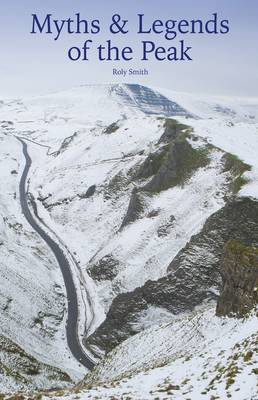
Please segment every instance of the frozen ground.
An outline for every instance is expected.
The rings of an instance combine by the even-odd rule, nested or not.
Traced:
[[[69,394],[67,391],[62,398],[62,393],[53,393],[50,397],[44,395],[43,399],[73,399],[76,393],[77,399],[130,399],[135,400],[166,399],[187,400],[212,399],[257,400],[257,316],[252,316],[243,321],[237,321],[233,319],[220,319],[215,316],[215,308],[198,311],[177,321],[172,321],[164,325],[157,326],[143,332],[126,341],[109,354],[105,361],[98,366],[92,375],[86,376],[84,385]]]
[[[20,176],[23,169],[23,160],[21,156],[21,147],[16,139],[0,133],[0,182],[1,186],[0,207],[0,252],[1,256],[0,303],[1,310],[0,317],[1,335],[10,339],[19,346],[29,355],[33,355],[38,361],[46,363],[66,371],[74,380],[82,376],[85,370],[72,360],[70,353],[67,348],[65,334],[66,304],[64,287],[61,274],[54,258],[42,241],[32,230],[21,213],[19,201],[18,186]],[[0,382],[0,390],[4,391],[7,386],[5,382]]]
[[[41,361],[60,367],[77,380],[85,371],[71,359],[66,347],[64,324],[66,306],[62,276],[51,254],[39,238],[33,233],[21,214],[17,196],[19,179],[23,165],[21,147],[12,135],[19,135],[49,148],[28,142],[28,148],[33,162],[30,177],[30,191],[36,200],[39,214],[49,226],[68,247],[78,263],[87,282],[94,308],[94,319],[91,326],[91,332],[103,320],[113,298],[119,293],[129,291],[143,284],[149,279],[157,279],[165,274],[167,266],[177,253],[195,233],[199,232],[207,218],[224,205],[225,184],[227,177],[220,168],[223,151],[233,153],[252,167],[246,176],[249,181],[242,189],[240,194],[258,198],[258,144],[257,101],[248,99],[209,99],[177,93],[161,91],[165,98],[150,90],[122,85],[97,85],[75,88],[68,91],[22,100],[4,101],[0,109],[1,132],[0,139],[0,181],[3,188],[0,197],[0,242],[1,262],[0,303],[3,311],[0,315],[1,333],[14,341]],[[198,169],[184,186],[172,188],[157,194],[151,198],[142,217],[121,231],[120,227],[128,206],[134,183],[127,179],[133,170],[152,152],[158,148],[157,143],[163,132],[163,123],[158,117],[168,114],[193,127],[195,135],[199,138],[194,146],[201,147],[206,140],[218,148],[212,151],[209,167]],[[119,265],[117,273],[113,280],[92,281],[87,274],[88,269],[109,254],[113,255]],[[183,380],[183,369],[178,369],[173,365],[156,370],[157,379],[163,379],[171,367],[177,381]],[[169,315],[152,309],[152,322],[167,321]],[[147,391],[155,381],[154,372],[149,372],[146,378]],[[92,185],[96,186],[94,196],[86,197],[87,191]],[[143,378],[139,375],[131,380],[137,388]],[[154,210],[160,211],[155,218],[149,218],[148,213]],[[196,358],[188,364],[192,369],[201,358]],[[115,177],[119,177],[117,186],[109,188]],[[158,231],[166,226],[166,235],[157,235]],[[142,322],[142,327],[150,326],[149,318]],[[199,390],[196,374],[194,385]],[[244,335],[250,336],[249,327]],[[175,222],[170,224],[172,215]],[[214,369],[213,360],[210,367]]]
[[[201,118],[190,122],[194,128],[195,134],[201,137],[207,138],[209,142],[222,149],[227,152],[234,154],[246,163],[252,166],[252,170],[245,175],[249,182],[243,189],[240,194],[244,196],[248,196],[258,198],[258,159],[257,155],[258,139],[258,98],[214,98],[198,97],[190,95],[162,90],[160,91],[169,98],[179,102],[179,104],[186,108],[191,112],[196,114]]]

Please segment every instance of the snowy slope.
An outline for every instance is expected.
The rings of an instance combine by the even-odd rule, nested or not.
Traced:
[[[64,335],[65,311],[64,287],[60,272],[47,248],[30,229],[20,212],[18,200],[14,197],[23,165],[21,148],[13,134],[28,139],[28,149],[32,159],[29,190],[36,201],[39,215],[69,249],[75,258],[86,281],[91,296],[94,313],[87,333],[92,333],[105,318],[111,304],[118,294],[134,290],[150,279],[155,280],[167,274],[168,265],[194,234],[200,232],[207,218],[222,207],[228,194],[228,173],[224,171],[222,160],[225,152],[235,154],[253,168],[245,176],[251,181],[241,189],[240,194],[258,198],[257,186],[258,170],[257,154],[258,140],[256,100],[208,99],[177,93],[155,90],[136,85],[87,85],[66,91],[34,98],[2,102],[1,108],[1,160],[4,166],[1,170],[1,182],[7,182],[6,190],[0,199],[0,211],[4,217],[8,215],[9,221],[0,220],[1,238],[7,246],[0,246],[3,277],[1,290],[2,308],[10,307],[10,312],[1,314],[2,333],[33,354],[37,359],[62,368],[76,379],[82,375],[77,365],[69,359]],[[210,142],[213,146],[209,154],[209,164],[196,170],[183,185],[175,186],[149,197],[146,201],[144,213],[135,222],[120,230],[121,225],[127,211],[133,189],[140,183],[130,179],[150,154],[159,150],[162,146],[159,141],[164,131],[164,119],[159,119],[168,115],[194,128],[194,141],[188,141],[194,148],[202,149]],[[137,329],[141,330],[157,322],[167,321],[172,315],[165,310],[153,309],[139,320]],[[110,254],[114,261],[114,276],[94,276],[91,271]],[[41,326],[33,326],[33,318],[47,314],[43,327],[53,335],[42,335]]]
[[[1,133],[0,138],[0,180],[1,184],[0,207],[0,253],[1,257],[0,302],[1,311],[0,315],[1,335],[11,340],[23,350],[29,356],[33,356],[40,362],[47,363],[69,373],[73,379],[78,379],[84,372],[78,364],[70,360],[71,356],[66,344],[65,335],[66,304],[64,287],[62,277],[53,255],[27,223],[21,212],[19,201],[18,183],[23,167],[23,160],[21,156],[21,147],[16,139]],[[4,391],[8,387],[0,382],[0,390]],[[45,386],[51,386],[51,382],[45,378]],[[58,376],[53,385],[57,385]]]
[[[156,114],[164,112],[186,114],[185,110],[158,94],[148,93],[148,101],[143,105],[141,94],[136,88],[131,91],[123,87],[97,85],[77,88],[70,91],[37,98],[2,102],[0,111],[1,129],[1,185],[6,188],[1,193],[0,205],[1,219],[1,299],[3,312],[1,316],[1,334],[12,340],[39,360],[62,368],[74,378],[80,378],[85,371],[72,360],[66,345],[65,335],[66,304],[62,277],[55,260],[45,245],[31,229],[21,214],[18,193],[18,184],[24,164],[21,147],[14,135],[26,137],[50,148],[49,152],[60,150],[60,158],[51,158],[46,155],[47,148],[38,146],[29,141],[29,151],[33,159],[33,166],[30,187],[33,192],[35,185],[35,198],[51,191],[54,200],[83,193],[91,183],[98,184],[106,180],[109,173],[128,150],[132,151],[133,155],[128,157],[128,169],[130,165],[130,158],[139,151],[139,146],[143,148],[150,144],[146,140],[149,130],[154,131],[149,120],[142,118],[144,114],[141,107],[147,112],[148,107],[154,109]],[[54,213],[50,215],[42,206],[42,212],[51,227],[64,241],[77,256],[78,262],[86,262],[98,248],[98,243],[85,246],[82,240],[85,230],[84,221],[87,210],[81,213],[78,230],[78,214],[82,206],[78,202],[73,210],[69,210],[69,214],[73,216],[68,226],[63,227],[65,219],[70,219],[67,210],[58,210],[60,217]],[[136,144],[132,135],[126,135],[122,138],[118,137],[112,145],[110,140],[103,144],[103,137],[95,138],[96,134],[110,124],[117,121],[119,127],[128,116],[132,116],[138,122],[137,133],[141,130],[141,136]],[[67,138],[79,134],[75,148],[68,152],[64,151]],[[96,298],[96,316],[91,329],[103,319],[104,315]],[[75,163],[78,163],[78,173],[74,175]],[[91,297],[95,296],[93,283]],[[91,145],[94,145],[94,151],[89,151]],[[104,150],[99,155],[99,146]],[[89,173],[85,178],[85,167]],[[88,253],[82,255],[88,247]],[[45,169],[49,163],[49,171]]]
[[[85,270],[111,253],[119,264],[118,274],[113,281],[98,282],[98,293],[105,311],[116,294],[142,285],[149,279],[156,279],[164,275],[168,264],[193,235],[200,230],[208,216],[223,206],[224,186],[227,177],[220,172],[220,158],[223,154],[218,151],[213,154],[213,161],[210,168],[198,171],[184,188],[175,187],[151,199],[144,217],[121,232],[119,228],[124,217],[134,183],[128,181],[128,174],[152,152],[163,131],[162,124],[155,115],[178,115],[178,119],[193,126],[195,135],[210,139],[218,147],[235,154],[255,168],[248,175],[256,177],[256,164],[257,126],[252,118],[253,106],[249,118],[244,114],[241,107],[232,106],[232,113],[224,101],[200,99],[182,94],[164,92],[166,97],[153,90],[135,85],[95,85],[78,87],[68,91],[6,104],[4,108],[4,119],[13,121],[15,132],[50,147],[49,152],[59,151],[56,157],[46,156],[46,148],[31,145],[29,149],[34,157],[33,172],[30,189],[36,198],[45,199],[44,206],[38,201],[39,211],[69,247]],[[154,233],[168,223],[172,214],[176,219],[176,223],[167,236],[160,238]],[[120,180],[116,193],[110,197],[110,185],[117,176]],[[83,198],[88,188],[96,185],[96,191],[93,198]],[[105,129],[113,123],[117,124],[117,131],[111,134],[105,134]],[[148,218],[147,213],[154,209],[162,210],[157,218]],[[243,189],[247,194],[255,195],[255,189],[250,192],[249,185]],[[202,118],[188,118],[192,113]],[[100,321],[104,314],[98,308]],[[228,123],[233,117],[234,125]]]
[[[258,104],[258,97],[249,98],[247,97],[242,97],[210,96],[193,93],[178,92],[164,89],[165,88],[155,88],[158,92],[173,101],[178,103],[190,113],[197,116],[202,119],[223,119],[232,120],[235,122],[258,123],[258,112],[257,108]]]
[[[164,399],[172,398],[178,400],[189,399],[193,400],[218,398],[222,399],[231,398],[238,400],[257,400],[257,364],[258,360],[257,347],[257,317],[253,315],[246,320],[222,319],[215,317],[215,309],[211,309],[201,310],[175,321],[173,320],[165,325],[156,326],[137,335],[122,344],[112,352],[108,356],[95,370],[92,374],[87,375],[83,384],[73,391],[65,393],[65,397],[60,393],[52,393],[51,397],[43,396],[44,399],[52,398],[56,399],[60,398],[73,399],[76,392],[77,398],[83,400],[96,398],[107,399],[113,398],[139,400]]]
[[[160,92],[168,97],[168,98],[178,102],[182,107],[186,107],[191,113],[197,113],[200,119],[190,121],[193,127],[196,135],[207,138],[209,142],[230,153],[235,155],[248,164],[252,166],[251,172],[246,173],[246,177],[250,182],[241,190],[241,195],[258,198],[258,159],[257,155],[258,141],[258,98],[213,98],[201,97],[163,90]]]

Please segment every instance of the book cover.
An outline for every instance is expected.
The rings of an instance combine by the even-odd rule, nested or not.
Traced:
[[[12,1],[1,3],[0,119],[0,400],[94,399],[133,400],[226,400],[257,400],[258,209],[258,50],[258,4],[256,0],[243,1],[167,0],[144,2],[44,0]]]

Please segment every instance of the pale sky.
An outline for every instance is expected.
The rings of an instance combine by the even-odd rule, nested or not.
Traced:
[[[0,20],[1,49],[0,68],[0,96],[18,96],[45,93],[82,84],[95,83],[131,82],[167,88],[172,90],[219,95],[258,96],[258,0],[158,0],[131,0],[126,2],[115,0],[106,1],[66,0],[12,0],[2,1]],[[137,14],[144,14],[147,26],[155,19],[167,20],[172,19],[209,19],[215,11],[221,19],[228,19],[230,23],[230,33],[226,35],[183,35],[172,41],[165,40],[164,35],[136,35]],[[45,34],[31,35],[32,19],[31,14],[36,13],[43,21],[47,13],[52,13],[55,19],[73,18],[78,11],[84,19],[100,19],[102,31],[99,35],[75,35],[63,34],[58,41],[54,41],[54,36]],[[129,45],[135,49],[135,62],[98,62],[92,51],[90,61],[70,61],[67,56],[67,50],[72,46],[81,47],[86,39],[92,39],[95,45],[110,39],[119,46]],[[153,40],[160,46],[168,47],[178,45],[179,39],[184,39],[187,45],[192,47],[193,62],[152,61],[148,62],[138,61],[142,40]],[[130,32],[126,35],[111,36],[107,29],[108,23],[114,13],[119,13],[125,19],[129,19],[128,28]],[[148,68],[149,76],[131,77],[117,77],[112,74],[113,68]]]

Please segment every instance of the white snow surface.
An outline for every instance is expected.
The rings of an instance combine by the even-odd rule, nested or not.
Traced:
[[[56,157],[46,156],[46,149],[29,144],[29,150],[33,158],[33,169],[30,189],[36,197],[48,198],[45,203],[54,206],[48,210],[53,223],[52,227],[65,243],[69,243],[69,248],[76,256],[85,272],[89,264],[94,264],[107,254],[111,254],[119,261],[119,271],[114,280],[99,283],[96,288],[101,304],[95,301],[98,317],[95,322],[95,327],[100,323],[112,300],[117,293],[132,290],[142,285],[149,279],[157,279],[166,274],[166,269],[173,258],[192,236],[201,229],[206,219],[223,205],[224,188],[227,176],[221,172],[220,160],[223,153],[219,151],[213,153],[210,167],[198,170],[185,187],[176,187],[161,193],[150,200],[145,215],[135,223],[119,231],[129,203],[133,183],[125,183],[115,197],[106,198],[105,191],[112,178],[120,173],[123,179],[131,169],[144,160],[151,151],[155,150],[155,146],[163,132],[162,122],[156,116],[145,115],[135,107],[131,106],[133,94],[127,86],[125,91],[130,100],[130,105],[118,93],[116,86],[106,85],[80,87],[69,91],[24,101],[22,105],[12,104],[7,107],[17,110],[11,117],[19,134],[51,147],[50,152],[57,151],[65,139],[74,135],[67,147]],[[173,215],[175,223],[167,232],[166,236],[158,237],[157,230],[168,224]],[[96,193],[93,198],[85,199],[80,198],[91,185],[96,185]],[[119,129],[110,135],[102,133],[108,125],[116,122]],[[148,212],[154,209],[159,209],[159,215],[155,218],[148,218]],[[51,224],[46,212],[38,203],[39,212]],[[192,124],[197,121],[191,118],[185,122]],[[24,125],[28,130],[23,130]]]
[[[148,111],[155,110],[154,115],[144,113],[138,106],[139,102],[128,85],[87,85],[62,92],[23,100],[4,101],[0,107],[1,134],[0,141],[1,160],[0,177],[2,185],[5,189],[0,198],[0,211],[3,217],[7,215],[12,224],[19,222],[23,226],[21,235],[0,218],[0,240],[4,240],[8,247],[0,246],[5,281],[0,287],[3,304],[10,298],[15,299],[10,305],[12,313],[1,313],[2,332],[38,358],[71,372],[77,378],[81,376],[80,369],[69,357],[64,335],[65,313],[61,323],[56,325],[53,337],[45,339],[31,324],[39,311],[51,309],[51,314],[61,315],[65,307],[57,299],[53,287],[56,282],[64,294],[64,288],[61,274],[51,254],[39,238],[33,233],[21,214],[18,199],[14,197],[24,162],[21,147],[13,135],[21,136],[48,147],[42,147],[28,141],[28,149],[33,162],[30,174],[30,190],[36,199],[44,199],[45,208],[41,201],[37,201],[39,214],[75,257],[87,282],[94,309],[94,316],[90,329],[94,330],[102,321],[113,299],[118,293],[132,290],[142,285],[149,279],[157,279],[166,274],[166,269],[173,258],[202,227],[208,217],[224,205],[224,198],[227,175],[221,170],[221,158],[224,151],[234,154],[252,167],[246,176],[249,181],[242,189],[240,195],[258,198],[258,116],[256,99],[212,99],[159,90],[164,96],[176,102],[195,117],[172,116],[180,121],[194,127],[194,133],[199,139],[195,145],[201,147],[206,140],[218,148],[211,153],[211,162],[208,168],[199,168],[184,186],[171,188],[151,198],[141,219],[119,231],[126,211],[134,184],[126,180],[126,175],[158,147],[157,143],[163,132],[163,124],[157,117],[158,112],[162,116],[162,108],[148,105],[148,96],[142,101]],[[112,254],[119,262],[118,274],[113,281],[102,281],[96,284],[87,276],[87,269],[108,254]],[[106,196],[111,180],[119,174],[121,178],[121,187],[109,197]],[[168,228],[165,236],[157,236],[158,229],[170,225],[171,216],[175,217],[174,223]],[[96,191],[93,197],[83,198],[88,188],[96,184]],[[118,129],[110,134],[103,133],[111,123],[116,123]],[[152,310],[153,322],[160,321],[160,313]],[[149,218],[148,213],[153,210],[159,210],[157,217]],[[143,318],[142,327],[149,327],[149,320]],[[157,380],[163,373],[161,368],[157,373]],[[40,249],[41,255],[35,254],[35,247]],[[13,169],[18,170],[18,175],[10,174]],[[140,384],[141,378],[137,378],[134,385]],[[165,312],[162,320],[167,321],[168,316]],[[150,385],[155,376],[149,375]],[[20,291],[22,279],[26,280]],[[48,154],[59,151],[57,156]]]
[[[13,137],[0,134],[0,183],[1,187],[0,202],[0,257],[1,262],[0,275],[0,305],[1,309],[0,318],[1,334],[19,345],[27,354],[32,355],[39,361],[57,367],[66,372],[74,379],[78,379],[84,375],[85,369],[72,359],[66,343],[65,331],[66,309],[65,290],[61,274],[53,255],[27,222],[21,212],[19,201],[19,180],[25,163],[21,155],[21,147],[18,141]],[[0,382],[0,391],[4,391],[7,386],[4,382]]]
[[[215,317],[215,308],[209,308],[167,323],[153,327],[127,340],[110,353],[107,357],[95,370],[92,375],[86,376],[85,382],[92,385],[75,391],[80,400],[93,399],[118,399],[147,400],[156,399],[197,400],[201,399],[208,400],[213,398],[225,399],[230,397],[235,400],[257,400],[257,365],[258,360],[257,345],[257,316],[253,315],[245,320],[239,320]],[[73,399],[75,394],[66,392],[64,396],[52,393],[51,397],[45,396],[44,399]]]
[[[258,198],[258,102],[258,98],[210,98],[168,91],[160,89],[160,92],[189,110],[201,118],[193,121],[191,119],[191,124],[194,128],[195,135],[206,138],[209,142],[225,151],[235,155],[240,159],[252,167],[251,171],[246,173],[245,177],[249,182],[243,188],[239,195]],[[179,117],[184,122],[186,120]]]

